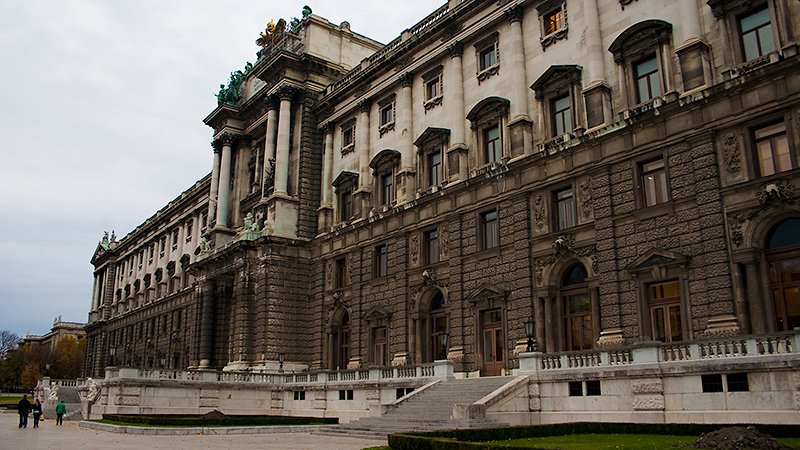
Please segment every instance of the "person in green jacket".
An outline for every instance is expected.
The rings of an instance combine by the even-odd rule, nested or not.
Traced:
[[[63,416],[66,412],[66,405],[62,402],[64,401],[59,401],[59,403],[57,404],[55,412],[56,412],[56,425],[62,425],[63,423]]]

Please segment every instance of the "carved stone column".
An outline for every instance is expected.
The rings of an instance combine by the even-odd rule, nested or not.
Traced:
[[[466,141],[466,129],[467,125],[465,109],[463,67],[463,46],[461,42],[455,42],[448,47],[451,58],[451,81],[445,91],[452,106],[445,105],[448,113],[452,120],[450,140],[450,146],[447,150],[447,161],[449,169],[458,168],[458,180],[450,180],[448,173],[448,182],[466,180],[468,176],[468,147]]]
[[[606,50],[603,46],[600,28],[600,21],[597,0],[589,0],[584,2],[584,10],[587,24],[585,49],[587,53],[587,75],[588,85],[583,91],[587,123],[587,128],[591,128],[612,122],[611,97],[610,87],[605,80],[605,72],[604,59]]]
[[[333,223],[333,190],[332,183],[333,177],[334,151],[333,140],[334,142],[333,127],[330,123],[326,123],[323,127],[324,137],[324,151],[322,175],[323,177],[321,190],[322,192],[322,199],[320,207],[318,209],[318,233],[322,233],[329,230]]]
[[[211,183],[209,195],[209,200],[208,221],[216,220],[216,211],[218,192],[220,165],[221,160],[220,155],[220,150],[215,141],[212,145],[214,152]],[[210,229],[210,223],[206,225]]]
[[[370,195],[371,191],[370,184],[372,178],[369,165],[370,161],[370,121],[371,101],[368,99],[363,99],[358,103],[360,111],[360,115],[356,125],[356,131],[357,139],[356,148],[359,158],[359,184],[358,188],[354,193],[354,217],[363,219],[367,218],[367,213],[370,209]]]
[[[266,130],[263,169],[262,198],[269,197],[269,187],[274,187],[275,175],[275,160],[277,131],[278,109],[275,102],[268,100],[269,104],[268,108]]]
[[[201,310],[201,323],[199,349],[200,368],[209,368],[211,363],[212,353],[212,348],[214,329],[214,314],[215,286],[213,282],[208,281],[203,284],[201,292],[202,299]]]
[[[523,33],[522,26],[522,21],[524,9],[522,5],[518,4],[505,11],[505,13],[510,23],[511,33],[511,58],[512,80],[511,118],[509,125],[510,141],[511,146],[510,153],[511,157],[533,154],[533,149],[531,121],[528,111],[526,71]]]
[[[415,165],[414,161],[415,155],[413,141],[413,121],[412,94],[413,76],[409,73],[405,73],[400,78],[402,90],[398,99],[398,107],[399,113],[398,117],[401,134],[401,167],[398,175],[400,187],[400,193],[405,192],[405,195],[398,196],[398,204],[402,204],[415,199],[416,186],[415,169]]]
[[[293,91],[288,88],[284,88],[279,92],[280,100],[280,105],[278,123],[276,151],[275,174],[275,185],[274,194],[279,195],[288,196],[288,171],[291,121],[290,122],[291,106],[291,102]]]
[[[227,228],[228,207],[230,191],[231,169],[232,146],[237,136],[225,132],[220,139],[222,148],[222,152],[220,166],[218,196],[218,201],[216,219],[216,227]]]

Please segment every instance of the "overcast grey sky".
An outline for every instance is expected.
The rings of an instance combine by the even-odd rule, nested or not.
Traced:
[[[105,0],[0,0],[0,174],[0,330],[41,335],[50,331],[54,317],[61,315],[64,321],[86,321],[93,283],[90,259],[105,229],[122,237],[211,170],[212,155],[210,144],[212,132],[201,120],[217,106],[214,95],[232,72],[255,60],[255,40],[271,19],[301,17],[304,3],[335,25],[348,20],[353,31],[386,43],[444,4],[445,0],[406,0],[402,2],[342,0],[301,1],[183,0],[117,2]]]

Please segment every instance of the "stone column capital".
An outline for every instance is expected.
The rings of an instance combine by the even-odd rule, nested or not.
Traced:
[[[212,142],[212,144],[215,148],[215,152],[219,151],[222,147],[227,146],[232,146],[242,138],[242,136],[234,133],[225,132]]]
[[[456,41],[448,46],[447,48],[450,54],[450,58],[462,57],[463,53],[463,45],[460,41]]]
[[[290,86],[283,86],[277,90],[275,94],[280,101],[289,101],[293,100],[297,90]]]
[[[372,103],[370,99],[362,99],[362,100],[358,102],[358,105],[361,113],[367,113],[370,111],[371,105]]]
[[[524,14],[524,9],[521,4],[517,4],[504,11],[509,23],[517,22],[521,22]]]
[[[413,74],[409,72],[404,72],[399,78],[402,87],[411,87],[413,84]]]

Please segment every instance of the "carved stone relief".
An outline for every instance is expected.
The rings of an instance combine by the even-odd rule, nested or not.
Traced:
[[[727,172],[733,174],[738,174],[741,168],[739,144],[739,140],[734,132],[730,132],[723,136],[722,148],[723,150],[723,159]]]
[[[445,222],[442,226],[439,233],[440,237],[440,250],[443,261],[447,259],[449,254],[449,233],[448,226]]]
[[[542,195],[537,195],[537,196],[534,202],[534,216],[536,227],[541,230],[545,224],[545,203]]]
[[[587,179],[579,183],[578,190],[579,188],[579,199],[581,207],[581,211],[584,218],[588,218],[591,217],[593,208],[591,192],[591,179]]]
[[[794,193],[794,187],[792,183],[786,182],[785,184],[771,183],[767,185],[756,193],[759,202],[758,206],[748,211],[739,212],[732,215],[728,222],[731,242],[738,248],[743,242],[743,235],[741,229],[741,225],[757,216],[764,211],[772,207],[781,207],[785,205],[796,205],[798,202]]]
[[[418,261],[419,253],[419,238],[415,233],[410,239],[410,252],[412,265],[416,265]]]

